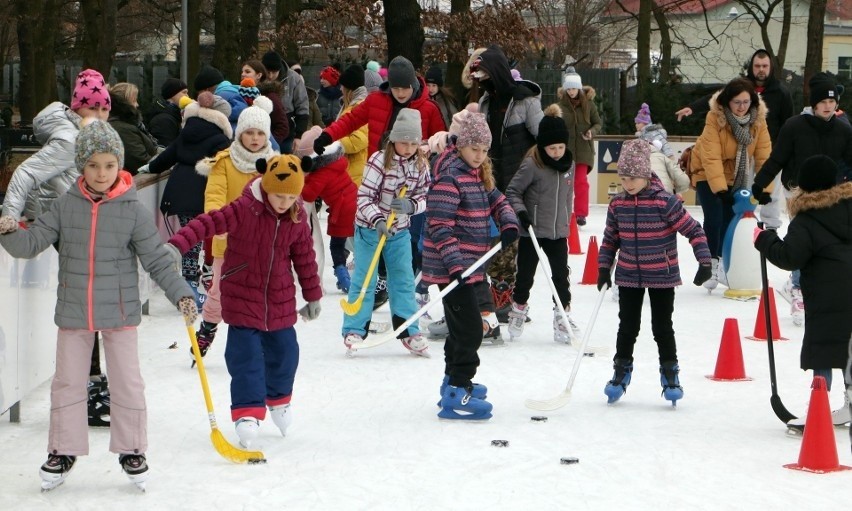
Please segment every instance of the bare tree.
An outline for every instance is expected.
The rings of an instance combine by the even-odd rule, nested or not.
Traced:
[[[447,56],[447,70],[445,82],[447,86],[451,88],[458,99],[464,96],[464,88],[461,81],[464,65],[467,59],[467,53],[469,41],[468,23],[471,19],[470,12],[471,0],[452,0],[451,5],[450,18],[453,22],[449,24],[447,31],[447,42],[446,46]]]
[[[423,46],[425,37],[420,18],[422,9],[416,0],[393,0],[383,2],[384,8],[385,30],[388,48],[388,57],[391,58],[400,55],[406,57],[414,64],[415,68],[421,67],[423,63]]]
[[[79,50],[81,54],[84,68],[91,68],[97,70],[107,78],[110,74],[116,50],[116,24],[119,0],[80,0],[80,12],[82,16],[82,32]]]
[[[784,65],[789,37],[792,14],[792,0],[736,0],[744,9],[759,25],[764,48],[769,54],[773,60],[773,71],[776,78],[782,78]],[[769,35],[769,26],[773,19],[773,13],[780,4],[783,10],[782,30],[781,36],[776,49]]]
[[[239,74],[240,58],[240,14],[241,2],[232,0],[216,0],[214,6],[215,31],[216,41],[213,57],[212,65],[221,71],[224,76],[234,80]]]
[[[804,106],[808,106],[809,90],[808,82],[812,76],[821,70],[823,57],[824,23],[826,12],[827,0],[811,0],[807,32],[807,45],[805,66],[804,73],[804,85],[803,98]]]
[[[612,46],[613,24],[601,22],[601,17],[611,4],[612,0],[541,0],[531,3],[530,8],[535,24],[532,30],[541,49],[542,57],[546,53],[548,57],[557,62],[563,62],[566,56],[580,57],[587,54],[591,57],[588,62],[599,62],[602,46]],[[619,30],[617,37],[624,31]]]
[[[16,19],[19,53],[21,59],[20,82],[29,84],[28,87],[22,88],[19,97],[19,105],[22,122],[29,122],[42,107],[57,99],[56,78],[54,63],[54,45],[59,28],[59,0],[14,0],[13,12]]]
[[[651,21],[653,0],[640,0],[638,18],[637,47],[637,97],[644,97],[645,90],[651,81],[650,41],[651,31]]]

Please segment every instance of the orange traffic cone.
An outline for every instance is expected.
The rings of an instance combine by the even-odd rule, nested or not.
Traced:
[[[815,376],[812,385],[812,390],[805,427],[798,463],[784,465],[785,468],[807,471],[817,473],[825,473],[852,469],[852,467],[840,465],[836,445],[835,435],[831,415],[825,378],[821,376]]]
[[[738,326],[738,321],[734,318],[726,318],[724,324],[721,341],[717,357],[717,361],[713,375],[708,375],[707,378],[717,381],[749,381],[753,379],[745,375],[744,363]]]
[[[762,292],[758,308],[758,313],[755,324],[753,336],[747,336],[748,339],[758,341],[766,341],[768,337],[766,325],[766,320],[764,311],[763,294]],[[781,335],[777,314],[777,310],[774,297],[775,295],[773,289],[770,287],[767,294],[769,298],[770,310],[771,318],[770,318],[773,337],[773,341],[789,340]]]
[[[582,280],[579,284],[586,285],[596,285],[598,276],[598,260],[599,250],[596,238],[596,236],[590,236],[588,245],[587,256]]]
[[[572,213],[571,215],[569,233],[568,246],[570,255],[574,255],[583,254],[581,248],[578,227],[576,221],[576,216]]]

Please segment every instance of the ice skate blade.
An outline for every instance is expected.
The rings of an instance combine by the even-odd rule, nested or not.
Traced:
[[[449,421],[469,421],[474,422],[483,421],[492,418],[491,412],[488,412],[480,414],[461,414],[450,408],[443,408],[438,414],[439,419]]]
[[[355,358],[357,350],[352,348],[348,348],[345,353],[345,356],[348,358]]]
[[[422,351],[408,350],[410,354],[411,354],[417,357],[427,358],[431,358],[431,354],[429,353],[428,349]]]
[[[44,493],[51,491],[57,488],[62,485],[65,481],[65,476],[60,479],[55,481],[41,481],[41,492]]]

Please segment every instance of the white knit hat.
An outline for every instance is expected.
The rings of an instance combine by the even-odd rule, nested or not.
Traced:
[[[569,67],[565,69],[565,73],[563,76],[563,89],[582,89],[582,81],[580,76],[573,67]]]
[[[388,138],[390,142],[416,142],[420,143],[422,140],[422,131],[421,116],[418,110],[403,107],[400,111],[390,133]]]
[[[253,100],[253,105],[246,108],[240,113],[236,128],[235,139],[239,139],[242,133],[249,129],[257,129],[265,133],[268,140],[271,136],[271,123],[270,114],[273,109],[273,104],[266,96],[260,96]]]

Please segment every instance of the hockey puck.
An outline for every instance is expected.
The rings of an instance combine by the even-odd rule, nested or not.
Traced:
[[[531,419],[531,421],[536,422],[545,422],[549,419],[545,416],[532,416]]]
[[[508,447],[509,445],[509,441],[507,440],[492,440],[491,443],[492,446],[501,447]]]
[[[595,353],[593,352],[587,352],[583,354],[584,357],[588,357],[591,358],[595,357]]]
[[[564,465],[576,464],[579,463],[579,459],[575,457],[564,457],[560,459],[560,463]]]

